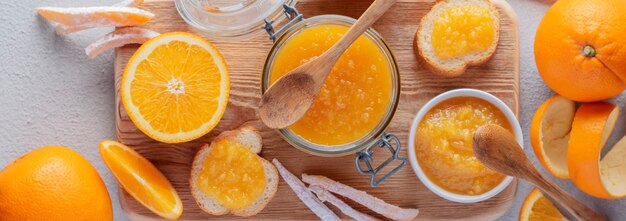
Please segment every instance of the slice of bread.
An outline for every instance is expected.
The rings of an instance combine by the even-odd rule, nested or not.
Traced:
[[[437,74],[444,76],[451,77],[460,75],[465,72],[468,65],[477,65],[487,62],[495,53],[499,38],[499,33],[500,25],[499,14],[495,5],[488,0],[439,0],[427,14],[421,19],[414,41],[414,47],[418,61],[425,67]],[[440,13],[449,8],[462,6],[468,4],[474,4],[484,6],[489,8],[493,17],[494,23],[494,29],[495,35],[494,40],[487,50],[478,52],[474,52],[458,57],[446,59],[442,59],[437,56],[431,42],[431,38],[435,19]]]
[[[214,198],[206,194],[199,188],[198,181],[198,177],[202,169],[204,160],[211,151],[211,146],[204,144],[196,154],[192,164],[190,180],[189,181],[192,195],[200,208],[207,213],[214,215],[223,215],[229,213],[239,216],[251,216],[261,212],[274,196],[277,190],[279,179],[278,172],[272,163],[260,157],[259,158],[264,167],[264,171],[267,184],[263,194],[251,205],[245,208],[237,209],[230,209],[223,206]],[[212,144],[219,141],[226,139],[237,142],[249,148],[253,153],[260,154],[262,147],[262,142],[261,137],[257,129],[250,126],[231,131],[225,131],[212,140]]]

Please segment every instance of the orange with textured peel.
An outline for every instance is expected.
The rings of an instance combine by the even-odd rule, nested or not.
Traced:
[[[533,150],[539,161],[551,174],[559,178],[564,179],[569,178],[567,163],[567,150],[571,127],[576,109],[575,102],[572,101],[560,95],[556,95],[543,103],[536,111],[531,124],[530,131],[530,137]]]
[[[0,171],[0,220],[47,220],[51,221],[58,220],[99,220],[108,221],[113,220],[113,215],[111,201],[105,185],[95,168],[84,158],[76,152],[65,147],[55,146],[49,146],[36,149],[15,160]]]
[[[622,0],[563,0],[556,2],[546,13],[537,30],[534,47],[536,64],[540,75],[548,86],[558,93],[572,100],[587,102],[604,100],[620,94],[626,87],[626,36],[626,27],[624,23],[626,19],[626,1]]]
[[[623,159],[626,157],[626,141],[622,140],[609,152],[601,162],[599,162],[601,153],[616,123],[619,112],[619,107],[611,103],[599,102],[601,103],[590,103],[582,105],[576,113],[572,127],[568,150],[568,167],[571,180],[579,189],[588,194],[596,197],[605,198],[616,198],[626,196],[626,164]]]
[[[522,221],[567,221],[568,219],[558,210],[556,206],[537,189],[534,189],[526,198],[524,202],[520,211],[519,220]]]
[[[123,144],[114,141],[104,140],[99,144],[100,153],[105,163],[120,184],[129,194],[143,205],[153,212],[164,218],[171,220],[175,220],[182,214],[183,206],[178,194],[166,177],[151,163],[137,152]]]
[[[121,82],[120,91],[122,103],[130,118],[141,131],[155,140],[167,143],[176,143],[189,141],[202,136],[211,131],[217,124],[225,112],[230,90],[227,66],[221,54],[212,44],[200,37],[189,33],[181,32],[173,32],[160,35],[145,42],[130,59],[125,69]]]

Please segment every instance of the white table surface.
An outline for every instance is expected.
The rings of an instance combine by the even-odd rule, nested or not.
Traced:
[[[47,23],[36,15],[35,8],[41,6],[92,6],[114,4],[117,0],[90,1],[86,0],[1,0],[0,5],[0,43],[2,50],[0,57],[0,168],[3,168],[13,160],[33,149],[45,145],[61,145],[71,147],[85,157],[95,166],[107,185],[112,199],[116,220],[127,220],[118,203],[116,181],[102,162],[97,149],[101,139],[114,139],[114,111],[113,54],[109,52],[95,59],[89,59],[84,53],[84,47],[103,34],[113,29],[88,30],[65,38],[55,35]],[[542,16],[549,6],[551,0],[509,0],[519,17],[521,70],[521,118],[522,128],[525,134],[525,150],[535,164],[539,166],[528,140],[529,125],[536,108],[554,93],[543,82],[537,72],[533,52],[533,46],[535,31]],[[547,176],[576,197],[599,212],[607,215],[612,220],[626,220],[626,200],[606,200],[593,198],[576,189],[569,180],[559,180],[549,175]],[[515,201],[512,207],[500,220],[516,220],[524,197],[532,190],[528,183],[520,182]],[[622,116],[609,143],[610,146],[626,133],[626,125]],[[624,109],[623,102],[626,96],[622,95],[614,100]]]

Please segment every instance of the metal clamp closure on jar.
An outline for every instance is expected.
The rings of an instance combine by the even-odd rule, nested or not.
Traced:
[[[370,186],[375,187],[381,183],[404,167],[406,163],[406,157],[400,157],[399,155],[401,148],[401,144],[398,138],[392,133],[384,132],[378,140],[366,148],[356,154],[355,163],[357,169],[359,173],[369,175],[370,177]],[[392,156],[375,168],[372,167],[371,163],[373,160],[374,151],[372,150],[375,146],[381,148],[386,147],[391,152]],[[376,174],[382,169],[395,160],[400,161],[400,164],[393,169],[388,173],[381,178],[376,181]],[[365,162],[366,170],[361,167],[360,162]],[[392,142],[395,142],[395,149]]]
[[[289,19],[289,21],[285,26],[281,27],[278,31],[274,31],[273,25],[274,21],[268,19],[264,19],[265,24],[263,28],[268,34],[270,38],[274,43],[278,37],[276,36],[280,36],[283,32],[294,24],[299,22],[303,20],[304,18],[302,14],[294,7],[287,5],[289,4],[284,4],[283,7],[283,12],[285,16]]]
[[[401,144],[398,138],[392,133],[381,131],[371,141],[360,143],[357,149],[354,162],[357,170],[360,174],[370,175],[370,186],[376,187],[401,169],[406,165],[406,158],[400,156],[401,148]],[[270,20],[265,20],[265,24],[262,28],[268,33],[269,37],[275,44],[280,43],[281,39],[291,32],[293,28],[297,28],[300,22],[308,22],[320,17],[318,16],[307,19],[304,19],[303,15],[294,7],[285,4],[282,9],[284,14],[290,21],[275,32],[273,25],[274,21]],[[385,147],[390,151],[391,156],[379,165],[375,167],[373,164],[375,151],[375,147],[381,148]],[[287,129],[281,129],[281,136],[289,143],[293,146],[308,153],[316,155],[324,155],[319,152],[308,150],[292,140],[293,136],[286,135],[282,132]],[[266,78],[270,74],[264,69],[264,79],[262,85],[262,94],[270,86]],[[381,174],[383,169],[395,161],[399,161],[398,165],[386,174]],[[394,112],[397,105],[397,98],[399,95],[399,77],[397,81],[398,88],[395,97],[396,101],[392,104]],[[395,59],[387,47],[387,49],[394,64],[394,70],[397,70],[397,65]],[[273,51],[276,46],[271,50],[266,63],[271,60]],[[393,110],[388,117],[385,124],[389,122],[393,115]],[[382,39],[376,32],[374,35]],[[383,41],[382,45],[386,46]],[[364,166],[363,168],[361,162]]]

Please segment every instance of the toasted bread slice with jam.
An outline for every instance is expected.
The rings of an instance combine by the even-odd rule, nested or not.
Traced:
[[[488,0],[439,0],[433,7],[421,20],[414,41],[414,47],[418,61],[425,67],[437,74],[450,77],[461,75],[469,65],[478,65],[486,62],[494,55],[499,41],[500,21],[496,6]]]
[[[222,215],[230,213],[239,216],[251,216],[261,212],[274,196],[277,190],[279,179],[278,172],[272,163],[258,156],[257,156],[264,168],[264,173],[266,181],[266,185],[262,195],[251,204],[244,208],[231,209],[224,206],[215,198],[205,193],[199,186],[198,179],[201,173],[205,159],[208,157],[212,150],[212,146],[205,144],[200,149],[195,156],[192,165],[190,180],[191,193],[199,207],[204,211],[213,215]],[[217,136],[211,143],[212,145],[223,140],[227,140],[239,143],[248,148],[255,154],[260,154],[262,147],[262,142],[261,137],[257,129],[253,127],[243,127],[236,130],[230,131],[226,131]]]

